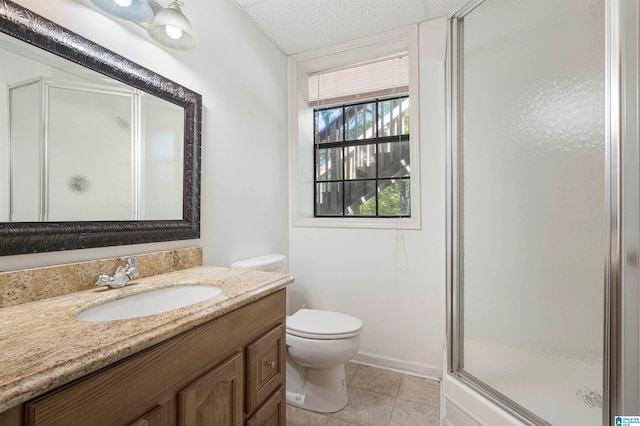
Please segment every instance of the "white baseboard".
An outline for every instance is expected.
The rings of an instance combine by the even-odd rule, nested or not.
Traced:
[[[385,357],[360,351],[351,361],[356,363],[394,371],[415,376],[427,378],[440,381],[442,378],[442,368],[420,363],[415,363],[393,358]]]

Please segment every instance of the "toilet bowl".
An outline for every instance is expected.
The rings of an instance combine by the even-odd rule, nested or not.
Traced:
[[[337,312],[309,309],[301,309],[286,319],[286,395],[287,403],[309,410],[326,413],[340,411],[348,402],[345,372],[345,364],[358,353],[362,321],[352,316]],[[272,254],[235,262],[230,266],[233,268],[281,272],[285,272],[286,256],[277,254]]]
[[[287,318],[286,334],[287,360],[286,399],[289,404],[313,411],[327,413],[340,411],[348,402],[345,372],[345,363],[357,354],[360,344],[361,321],[349,315],[328,311],[308,309],[302,309]]]

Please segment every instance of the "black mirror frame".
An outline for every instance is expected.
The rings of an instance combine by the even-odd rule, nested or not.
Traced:
[[[200,237],[200,196],[202,96],[135,63],[9,0],[0,0],[0,32],[6,34],[98,72],[182,107],[185,111],[185,128],[183,180],[183,220],[124,221],[74,222],[0,222],[0,256],[121,245],[177,240],[196,239]]]

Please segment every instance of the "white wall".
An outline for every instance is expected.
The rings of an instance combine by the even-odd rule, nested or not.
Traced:
[[[286,60],[284,54],[273,45],[238,8],[228,0],[191,0],[184,9],[194,27],[200,41],[199,48],[190,52],[171,52],[155,45],[141,28],[134,24],[109,18],[96,10],[88,0],[53,1],[49,0],[18,0],[20,4],[68,28],[73,31],[203,95],[202,158],[202,219],[200,240],[182,241],[4,257],[0,257],[0,271],[198,245],[204,248],[205,264],[227,265],[233,260],[268,252],[287,252],[287,154],[286,131]]]
[[[357,359],[370,363],[437,377],[441,375],[442,353],[445,337],[445,182],[445,153],[444,66],[446,31],[446,19],[440,19],[420,24],[420,149],[422,220],[422,229],[400,231],[381,229],[318,228],[291,226],[290,231],[290,269],[297,282],[289,288],[290,310],[296,310],[304,303],[309,307],[344,312],[360,318],[364,324],[361,349]],[[396,254],[406,250],[406,268]]]

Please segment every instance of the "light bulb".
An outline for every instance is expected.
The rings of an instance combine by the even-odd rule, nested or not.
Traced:
[[[116,4],[117,4],[122,7],[127,7],[131,5],[132,1],[133,0],[114,0]]]
[[[171,38],[176,40],[181,38],[183,32],[182,29],[168,25],[165,25],[165,30],[168,36]]]

